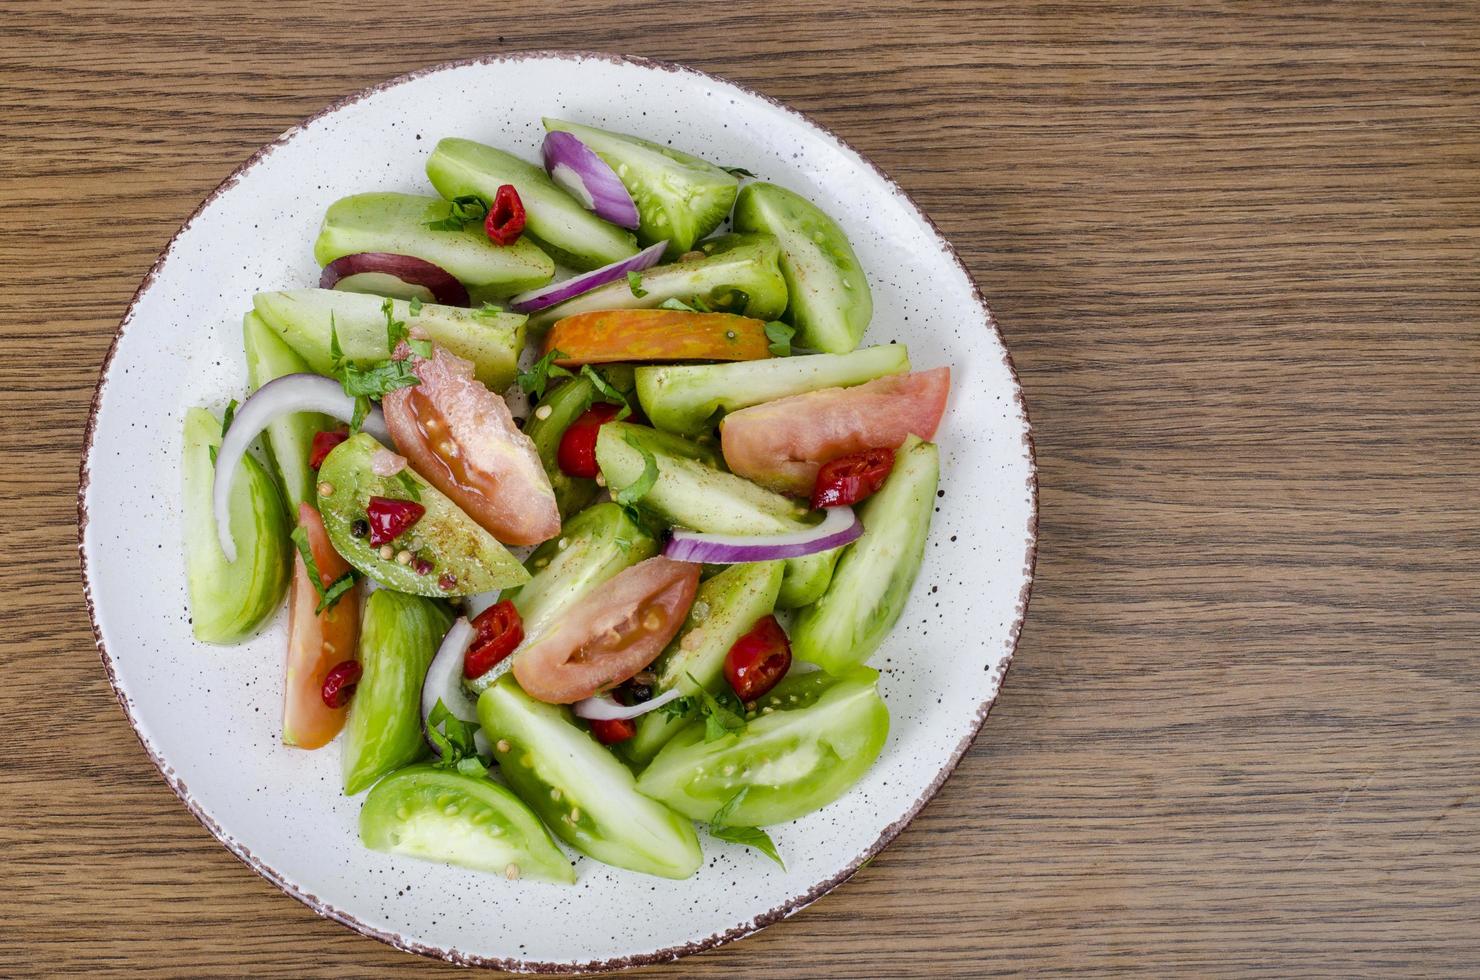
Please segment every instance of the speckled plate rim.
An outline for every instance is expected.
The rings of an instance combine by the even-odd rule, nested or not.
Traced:
[[[1013,659],[1029,605],[1037,558],[1038,502],[1036,450],[1023,388],[1000,328],[974,280],[949,239],[898,183],[856,148],[806,114],[733,80],[681,64],[627,55],[568,49],[537,49],[442,62],[377,83],[331,103],[260,148],[224,179],[181,224],[142,280],[124,312],[102,364],[86,424],[77,495],[77,534],[84,598],[99,654],[113,691],[139,742],[166,782],[201,825],[253,871],[318,914],[398,949],[454,963],[520,973],[597,973],[669,962],[752,934],[807,907],[851,877],[896,838],[935,795],[976,740],[1000,692]],[[261,160],[298,135],[309,124],[375,94],[442,71],[475,65],[535,59],[599,60],[686,75],[731,86],[797,118],[835,141],[874,171],[930,228],[945,255],[962,271],[990,330],[995,334],[1013,385],[1012,396],[1023,417],[1023,440],[1027,452],[1029,505],[1024,576],[998,686],[977,708],[975,722],[931,782],[900,819],[886,827],[875,841],[848,866],[787,902],[742,925],[695,941],[643,954],[596,961],[558,962],[480,957],[411,941],[400,935],[379,930],[305,892],[231,836],[198,806],[184,782],[146,739],[119,684],[111,656],[105,644],[93,600],[85,535],[88,520],[87,499],[97,417],[115,353],[140,299],[163,270],[179,237],[216,198],[232,187]]]

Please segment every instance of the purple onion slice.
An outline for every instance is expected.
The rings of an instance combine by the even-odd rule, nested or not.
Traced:
[[[641,220],[635,201],[614,170],[580,139],[570,132],[549,132],[543,141],[542,153],[545,168],[554,183],[599,217],[625,228],[636,230]]]
[[[458,279],[437,265],[416,257],[396,253],[365,252],[342,256],[324,267],[319,284],[321,289],[347,288],[337,285],[357,276],[368,275],[389,276],[409,286],[424,289],[430,294],[433,302],[443,305],[466,307],[470,305],[470,298],[466,288]]]
[[[642,271],[656,264],[662,256],[667,244],[666,240],[649,247],[630,257],[574,277],[513,296],[508,302],[509,308],[520,313],[531,313],[551,307],[604,285],[624,279],[629,272]]]
[[[676,529],[662,554],[676,560],[714,564],[729,564],[795,558],[841,547],[857,539],[863,532],[863,526],[851,507],[826,508],[825,518],[820,524],[802,531],[766,536],[708,534]]]

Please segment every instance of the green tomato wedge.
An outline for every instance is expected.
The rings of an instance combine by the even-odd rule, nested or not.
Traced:
[[[650,669],[657,675],[652,694],[656,696],[677,688],[687,696],[693,696],[700,687],[716,695],[725,684],[724,667],[729,649],[763,617],[773,612],[782,582],[785,563],[773,561],[731,565],[702,583],[683,629]],[[622,754],[638,765],[646,764],[686,723],[657,709],[641,716],[636,722],[636,736],[619,744]]]
[[[639,251],[633,234],[594,215],[552,181],[543,169],[503,151],[465,139],[447,138],[440,141],[426,164],[426,172],[432,184],[443,197],[476,196],[491,203],[501,185],[513,185],[526,210],[525,237],[532,238],[561,264],[584,272],[628,258]]]
[[[253,301],[255,312],[319,374],[332,375],[331,336],[337,336],[345,359],[365,366],[390,357],[383,297],[331,289],[301,289],[255,294]],[[431,341],[474,363],[476,379],[498,392],[512,384],[517,374],[517,362],[525,340],[525,316],[424,303],[414,316],[407,301],[392,299],[392,315],[413,330],[420,328]]]
[[[443,494],[408,467],[394,477],[377,476],[370,467],[373,455],[384,446],[363,431],[333,449],[320,467],[317,503],[332,545],[353,567],[380,584],[407,594],[434,597],[464,596],[522,584],[529,576],[508,550]],[[393,552],[408,550],[433,566],[428,572],[416,572],[415,561],[406,566],[371,546],[367,537],[357,537],[351,532],[355,522],[365,518],[371,496],[418,501],[425,509],[424,515],[390,546]]]
[[[431,228],[431,224],[448,218],[452,207],[440,197],[376,191],[343,198],[329,206],[313,249],[316,261],[323,267],[346,255],[370,252],[408,255],[436,265],[463,283],[474,304],[544,285],[552,280],[556,268],[551,258],[525,237],[503,247],[489,240],[481,221],[470,222],[461,230]],[[355,290],[376,293],[377,289]]]
[[[640,221],[638,240],[646,246],[667,239],[669,257],[682,254],[720,225],[735,202],[739,183],[738,178],[714,164],[671,147],[629,135],[615,133],[567,121],[546,118],[542,121],[547,131],[563,131],[575,135],[613,169],[635,201]]]
[[[559,446],[568,427],[594,404],[602,399],[594,383],[588,377],[578,376],[560,383],[540,401],[540,409],[548,408],[549,412],[543,418],[536,410],[525,423],[524,431],[534,443],[551,483],[562,519],[583,508],[595,498],[599,489],[594,480],[570,476],[561,469],[558,462]],[[614,365],[603,371],[603,375],[612,386],[630,396],[632,385],[630,370],[623,365]]]
[[[358,655],[363,672],[353,695],[343,743],[342,761],[344,793],[351,796],[371,786],[379,777],[416,761],[428,752],[421,728],[420,695],[426,672],[453,618],[440,601],[379,589],[369,595],[365,603]]]
[[[291,573],[290,525],[279,490],[265,469],[250,455],[244,457],[231,491],[229,510],[232,536],[238,547],[237,561],[229,563],[220,549],[212,502],[215,466],[212,454],[221,445],[221,423],[206,409],[192,408],[186,412],[184,425],[183,490],[185,557],[193,633],[199,641],[228,644],[250,635],[276,610],[284,595]]]
[[[527,877],[569,884],[577,880],[573,867],[535,814],[508,789],[486,778],[467,775],[427,765],[415,765],[390,774],[375,785],[366,797],[359,819],[361,841],[371,849],[515,877]]]
[[[296,513],[299,503],[314,502],[315,473],[309,465],[314,434],[333,428],[338,424],[324,415],[300,412],[283,416],[270,423],[266,430],[266,443],[291,513]],[[310,371],[307,362],[290,347],[254,311],[243,318],[243,332],[250,391],[254,391],[270,381],[282,376]]]
[[[618,867],[674,879],[689,878],[702,864],[702,853],[691,822],[637,791],[632,772],[588,732],[575,723],[568,707],[540,702],[526,695],[508,675],[483,692],[478,701],[478,717],[494,749],[500,770],[512,789],[541,816],[555,834],[585,855]]]
[[[769,535],[802,531],[808,527],[809,510],[801,504],[706,463],[671,451],[668,441],[676,438],[648,427],[613,421],[601,427],[596,450],[597,463],[611,490],[626,488],[640,479],[645,469],[644,451],[651,455],[657,467],[657,480],[636,506],[672,525],[707,533]],[[815,601],[827,588],[839,553],[838,549],[787,560],[777,605],[781,608],[797,608]]]
[[[523,647],[534,643],[570,609],[619,572],[654,555],[659,547],[656,537],[613,502],[599,503],[575,515],[565,524],[559,538],[543,543],[531,554],[525,566],[531,577],[526,584],[505,594],[519,611],[524,631]],[[518,650],[490,671],[465,683],[476,694],[487,688],[511,667]]]
[[[815,811],[840,797],[865,773],[879,755],[888,735],[889,714],[876,689],[877,671],[861,667],[835,677],[822,672],[790,675],[757,703],[757,715],[741,730],[707,743],[704,722],[692,722],[669,741],[640,776],[638,790],[695,820],[707,821],[739,792],[747,793],[726,823],[737,826],[764,826],[785,822]]]
[[[789,190],[767,183],[751,183],[741,191],[735,207],[734,226],[738,232],[761,232],[773,235],[780,241],[782,268],[790,298],[786,319],[797,329],[797,345],[838,355],[852,351],[858,344],[873,314],[873,301],[862,266],[842,229],[816,206]]]
[[[719,364],[639,366],[635,373],[637,395],[646,415],[656,428],[692,436],[710,427],[717,414],[730,412],[777,399],[824,388],[853,386],[888,375],[908,373],[911,365],[905,345],[891,344],[861,349],[847,354],[818,354]]]
[[[787,287],[779,266],[780,252],[776,239],[767,235],[725,235],[699,243],[697,247],[705,256],[648,268],[640,274],[639,296],[625,279],[612,282],[530,315],[530,330],[542,330],[561,318],[578,313],[609,310],[657,308],[670,299],[692,304],[696,299],[714,311],[731,312],[768,321],[781,315],[788,303]]]
[[[860,505],[857,512],[865,528],[863,535],[845,550],[838,563],[831,585],[816,603],[799,614],[790,635],[795,656],[835,672],[867,661],[898,620],[918,575],[933,514],[939,477],[938,448],[911,435],[896,453],[895,465],[882,489]]]

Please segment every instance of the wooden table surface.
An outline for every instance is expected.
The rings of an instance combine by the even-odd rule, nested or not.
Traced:
[[[998,315],[1025,385],[1039,452],[1042,505],[1037,585],[1015,664],[984,735],[922,817],[852,882],[787,922],[651,975],[860,977],[1125,970],[1155,974],[1472,974],[1480,966],[1480,311],[1480,6],[1461,3],[725,3],[162,3],[0,2],[0,460],[0,494],[12,522],[0,545],[5,602],[0,607],[0,973],[360,975],[451,972],[320,919],[239,864],[183,808],[141,752],[100,669],[80,595],[73,500],[84,422],[102,354],[140,277],[196,202],[255,148],[327,102],[381,79],[437,61],[522,48],[590,48],[681,61],[739,80],[815,116],[891,172],[954,241]]]

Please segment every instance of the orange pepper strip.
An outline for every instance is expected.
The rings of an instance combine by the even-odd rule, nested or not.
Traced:
[[[725,313],[702,313],[677,310],[647,309],[599,311],[571,315],[556,322],[546,336],[544,351],[559,350],[564,356],[555,362],[564,367],[626,361],[742,361],[771,357],[763,320]]]

